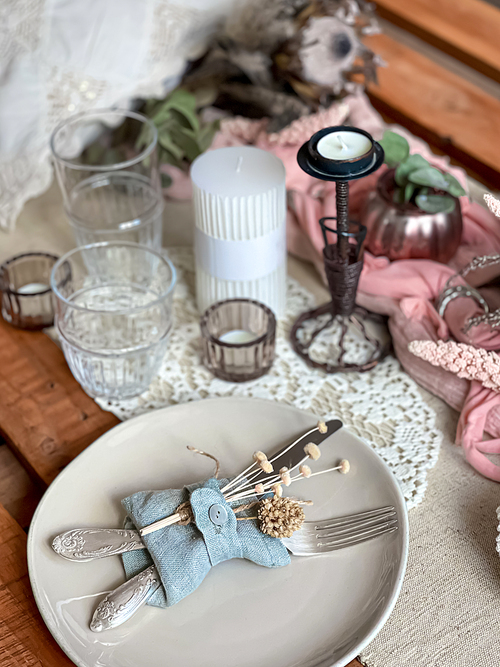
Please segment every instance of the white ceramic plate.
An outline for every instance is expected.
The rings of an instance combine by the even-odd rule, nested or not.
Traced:
[[[397,507],[400,529],[369,542],[313,558],[292,557],[291,565],[273,571],[243,560],[226,561],[213,568],[197,591],[167,610],[145,607],[120,628],[97,634],[88,629],[93,610],[106,593],[124,581],[123,567],[118,556],[87,563],[67,562],[53,552],[50,545],[55,534],[77,527],[121,527],[124,516],[119,500],[137,490],[176,487],[208,477],[213,471],[212,461],[186,450],[190,443],[219,457],[223,475],[234,475],[247,466],[255,449],[273,452],[316,424],[316,417],[285,405],[246,398],[219,398],[162,409],[118,425],[78,456],[49,487],[34,516],[28,539],[29,573],[37,604],[48,627],[67,655],[80,667],[326,667],[346,665],[375,636],[389,616],[399,593],[406,565],[408,535],[405,503],[396,481],[381,459],[359,439],[343,428],[322,444],[322,458],[312,465],[319,470],[347,457],[352,466],[349,475],[333,473],[296,483],[293,495],[314,501],[314,506],[306,508],[306,520],[322,519],[388,505]]]

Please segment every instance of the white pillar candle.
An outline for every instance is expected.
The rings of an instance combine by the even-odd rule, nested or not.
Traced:
[[[369,152],[373,145],[369,138],[363,134],[357,132],[347,131],[337,131],[326,135],[321,138],[317,145],[317,150],[319,154],[326,158],[334,160],[340,160],[351,159],[363,156]]]
[[[209,151],[196,159],[191,168],[195,211],[196,286],[198,307],[201,312],[217,301],[239,297],[256,299],[270,307],[279,318],[284,312],[286,296],[286,203],[285,170],[282,162],[269,152],[246,146],[225,148]]]

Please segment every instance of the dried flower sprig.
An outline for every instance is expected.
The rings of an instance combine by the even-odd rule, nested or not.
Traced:
[[[258,517],[261,531],[270,536],[280,538],[291,537],[295,531],[301,528],[305,519],[305,515],[303,510],[299,503],[292,499],[287,497],[283,498],[274,496],[276,497],[264,499],[260,504],[258,512]]]
[[[349,473],[350,465],[346,459],[341,460],[339,464],[333,467],[313,473],[306,461],[310,459],[315,461],[320,458],[321,452],[318,446],[312,441],[305,445],[304,450],[305,456],[290,469],[286,466],[281,467],[278,474],[271,474],[274,470],[272,463],[285,454],[293,447],[317,430],[323,434],[327,432],[328,428],[325,422],[320,421],[317,426],[296,440],[284,450],[269,460],[264,452],[258,451],[253,454],[253,463],[220,490],[229,504],[268,493],[272,490],[275,500],[288,501],[279,507],[292,508],[291,503],[299,503],[288,498],[282,498],[283,490],[283,485],[288,486],[297,481],[334,471],[339,471],[343,474]],[[176,523],[189,523],[192,519],[192,513],[184,502],[174,514],[143,528],[140,532],[142,536]],[[289,512],[291,519],[274,525],[274,519],[278,520],[280,514],[273,515],[266,525],[274,527],[275,536],[285,536],[284,532],[292,534],[297,528],[291,528],[298,524],[295,520],[300,514],[296,508]],[[219,462],[215,457],[189,445],[188,449],[209,457],[216,462],[216,478],[219,471]],[[251,502],[251,506],[265,502],[270,507],[268,497],[260,501]],[[232,511],[237,512],[249,506],[240,504]],[[262,470],[268,477],[262,480]],[[253,482],[259,476],[259,483]],[[293,471],[300,473],[292,476]],[[244,517],[245,520],[253,517]],[[276,507],[272,512],[277,512]]]

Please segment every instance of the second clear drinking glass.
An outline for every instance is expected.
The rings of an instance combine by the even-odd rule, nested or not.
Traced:
[[[159,249],[162,243],[162,222],[163,202],[160,185],[157,157],[157,131],[153,123],[144,115],[130,111],[105,109],[79,113],[65,120],[55,130],[51,138],[51,147],[58,179],[63,196],[65,210],[74,232],[78,246],[107,241],[133,242]]]
[[[103,243],[89,245],[69,252],[55,264],[51,278],[51,286],[56,299],[56,326],[67,362],[74,376],[89,395],[118,400],[138,395],[146,390],[159,368],[166,349],[168,335],[172,325],[173,294],[176,278],[175,270],[171,262],[160,254],[146,247],[127,243]]]

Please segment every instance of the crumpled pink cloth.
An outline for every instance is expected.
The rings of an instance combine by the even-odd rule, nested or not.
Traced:
[[[486,477],[500,482],[500,468],[487,459],[484,453],[500,452],[500,395],[476,383],[461,379],[412,355],[407,348],[409,341],[420,339],[445,339],[451,335],[457,340],[491,349],[500,349],[500,334],[483,325],[473,328],[467,336],[462,330],[468,318],[481,313],[482,309],[472,299],[456,299],[448,305],[443,319],[439,316],[432,303],[438,296],[450,277],[477,255],[500,253],[500,224],[490,212],[462,196],[461,201],[464,228],[462,243],[448,266],[428,260],[402,260],[391,263],[387,258],[373,256],[366,252],[364,266],[359,285],[358,303],[372,310],[389,316],[389,325],[396,353],[404,368],[416,381],[461,412],[456,440],[463,445],[467,461]],[[347,97],[343,102],[317,114],[299,119],[277,134],[266,134],[267,121],[230,118],[223,120],[211,148],[249,144],[272,152],[282,160],[286,169],[286,181],[289,200],[287,223],[288,250],[303,259],[313,262],[323,277],[323,239],[318,222],[321,217],[335,216],[335,184],[319,181],[304,173],[297,164],[296,156],[299,148],[316,131],[324,127],[341,124],[349,117],[349,125],[360,127],[379,139],[386,127],[363,93]],[[395,130],[408,140],[411,152],[419,152],[435,166],[450,172],[466,187],[465,173],[459,168],[450,166],[448,158],[434,155],[425,143],[398,126]],[[368,195],[374,188],[383,168],[375,174],[350,183],[350,213],[355,219]],[[176,197],[176,187],[185,197],[191,194],[185,177],[175,173],[174,185],[167,194]],[[485,430],[499,440],[482,441]]]

